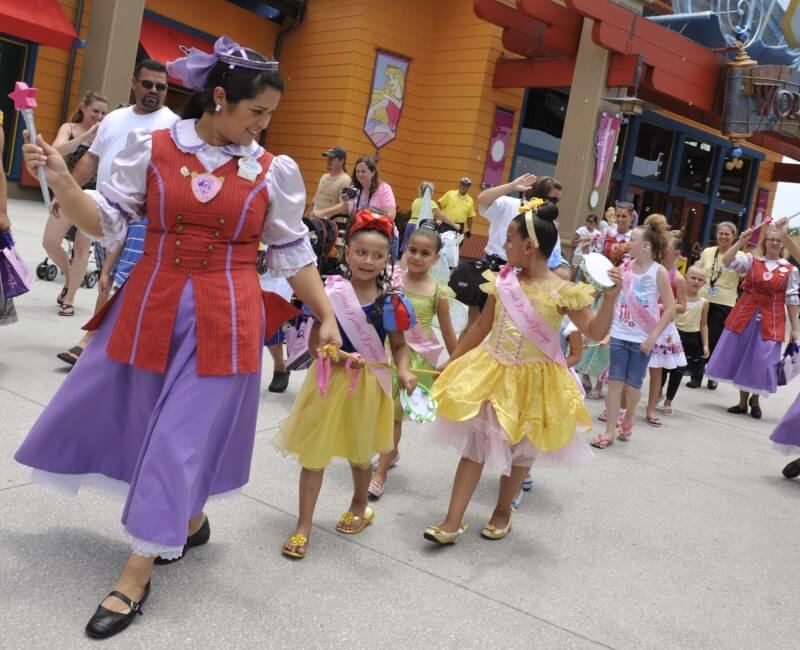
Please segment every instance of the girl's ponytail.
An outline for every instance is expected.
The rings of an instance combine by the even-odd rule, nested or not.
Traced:
[[[662,214],[655,213],[648,216],[640,228],[643,234],[645,240],[651,244],[652,256],[655,261],[660,263],[667,248],[669,241],[669,235],[670,227],[665,216]]]

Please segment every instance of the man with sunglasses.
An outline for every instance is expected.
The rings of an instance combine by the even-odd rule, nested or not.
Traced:
[[[107,115],[101,123],[91,147],[74,168],[72,175],[81,187],[96,174],[98,187],[112,175],[112,163],[126,146],[129,134],[136,129],[155,130],[169,127],[180,118],[164,104],[167,92],[167,74],[165,65],[150,58],[137,63],[132,81],[132,91],[135,98],[135,105],[116,109]],[[104,261],[98,288],[99,292],[95,307],[95,313],[106,303],[110,296],[112,272],[121,253],[123,258],[116,272],[116,285],[120,282],[120,272],[124,266],[125,278],[141,255],[143,250],[146,221],[141,221],[130,227],[124,247],[108,251]],[[57,355],[59,359],[70,365],[75,363],[94,334],[88,331],[77,345]]]

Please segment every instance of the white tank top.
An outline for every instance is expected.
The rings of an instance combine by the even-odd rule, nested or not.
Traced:
[[[639,323],[635,322],[633,314],[628,305],[624,290],[619,296],[615,309],[615,314],[610,333],[612,338],[641,343],[650,335],[643,329]],[[649,308],[654,314],[658,313],[657,309],[659,294],[656,277],[661,265],[654,261],[643,274],[636,274],[631,269],[632,281],[631,292],[637,296],[641,304]]]

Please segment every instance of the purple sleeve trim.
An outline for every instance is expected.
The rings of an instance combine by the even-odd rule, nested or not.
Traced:
[[[269,245],[269,249],[280,250],[295,247],[303,244],[306,238],[305,236],[298,239],[288,243],[279,245]]]
[[[115,202],[111,201],[105,197],[103,197],[107,203],[110,207],[116,210],[123,215],[129,220],[133,218],[139,219],[139,220],[143,218],[142,215],[136,214],[138,213],[128,211],[119,204]]]

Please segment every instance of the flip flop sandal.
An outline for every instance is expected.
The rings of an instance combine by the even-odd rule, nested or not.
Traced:
[[[64,317],[71,317],[75,315],[74,306],[66,303],[62,303],[57,315]]]
[[[613,444],[613,440],[602,436],[598,436],[597,438],[590,443],[590,445],[598,449],[605,449]]]
[[[592,390],[591,391],[587,393],[586,397],[591,400],[599,400],[601,399],[601,395],[598,391]]]
[[[648,425],[652,427],[657,428],[664,426],[662,422],[659,418],[647,416],[645,419]]]
[[[70,365],[74,365],[83,352],[83,348],[79,346],[75,346],[64,352],[60,353],[56,356],[59,359]]]
[[[619,423],[617,435],[617,439],[623,441],[629,441],[632,436],[634,426],[632,422],[630,426],[627,430],[624,425],[624,421]]]
[[[57,304],[62,305],[64,304],[63,299],[67,293],[68,289],[65,285],[57,298]]]
[[[666,416],[672,416],[673,414],[673,409],[670,405],[669,407],[662,406],[661,411],[662,409],[662,413]]]
[[[307,537],[302,535],[298,534],[294,535],[285,542],[281,549],[282,554],[287,557],[295,559],[303,559],[305,556],[305,550],[309,541]],[[289,545],[302,549],[302,552],[292,551],[285,547]]]
[[[336,526],[336,531],[344,534],[353,535],[362,532],[367,526],[371,524],[375,516],[375,512],[369,507],[366,507],[363,517],[357,518],[352,511],[348,511],[341,516]],[[353,524],[357,519],[361,519],[357,528],[353,529],[346,529],[342,527]]]

